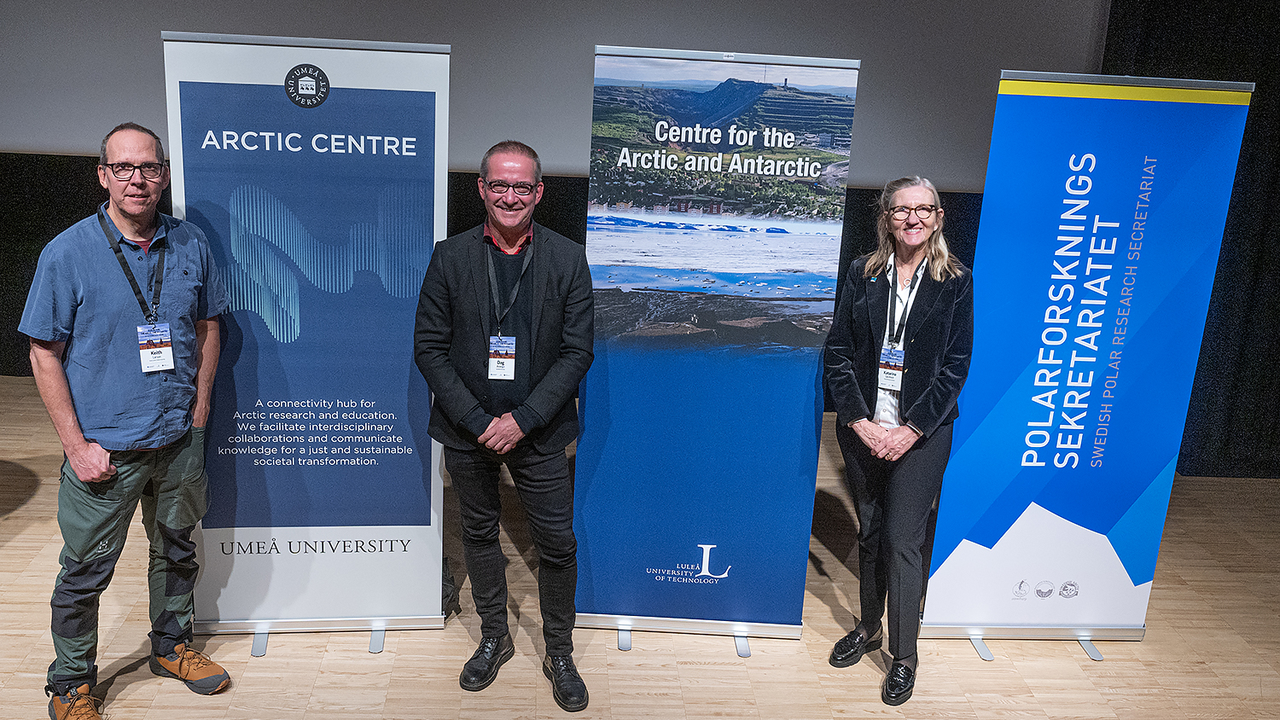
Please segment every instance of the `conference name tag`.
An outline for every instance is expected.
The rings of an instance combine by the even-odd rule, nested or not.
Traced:
[[[157,323],[137,326],[142,372],[150,372],[175,369],[169,323]]]
[[[904,363],[904,350],[886,346],[881,350],[878,375],[878,387],[886,390],[901,391]]]
[[[511,336],[489,336],[489,355],[488,380],[515,380],[515,338]]]

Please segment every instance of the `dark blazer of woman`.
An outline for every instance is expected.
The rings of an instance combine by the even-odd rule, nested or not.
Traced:
[[[928,437],[942,424],[958,417],[957,399],[968,373],[972,347],[973,319],[972,274],[963,265],[961,275],[939,282],[931,278],[929,268],[925,268],[903,333],[904,372],[899,404],[901,420]],[[886,270],[865,278],[866,256],[856,259],[849,268],[824,351],[824,376],[841,426],[873,415],[876,403],[879,359],[885,333],[892,282]]]

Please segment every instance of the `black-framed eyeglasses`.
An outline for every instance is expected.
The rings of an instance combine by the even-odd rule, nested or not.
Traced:
[[[937,210],[937,206],[931,205],[920,205],[912,207],[902,206],[897,206],[890,208],[889,213],[894,220],[903,221],[907,219],[913,212],[917,218],[921,220],[929,219]]]
[[[536,189],[537,185],[526,183],[508,183],[504,181],[491,181],[480,179],[490,191],[499,195],[505,194],[509,189],[514,190],[515,194],[522,197],[531,195]]]
[[[144,163],[137,165],[129,163],[107,163],[102,166],[108,168],[116,179],[122,181],[127,181],[131,179],[135,171],[140,172],[144,180],[159,180],[165,166],[163,163]]]

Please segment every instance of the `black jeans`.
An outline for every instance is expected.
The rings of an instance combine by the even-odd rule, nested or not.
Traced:
[[[497,637],[508,633],[506,563],[499,541],[500,498],[499,493],[499,465],[507,464],[525,511],[531,535],[539,553],[538,586],[547,655],[572,655],[572,632],[576,617],[575,599],[577,575],[576,540],[573,530],[573,490],[565,451],[543,455],[531,447],[520,446],[501,456],[484,447],[468,452],[445,447],[443,457],[459,502],[465,560],[472,585],[472,595],[482,622],[481,629],[483,637]]]
[[[923,587],[923,547],[927,537],[927,522],[933,503],[940,490],[952,443],[952,423],[944,423],[929,438],[920,438],[902,458],[894,462],[876,458],[851,428],[837,427],[837,437],[845,462],[847,483],[854,500],[859,522],[859,547],[861,624],[874,628],[884,613],[888,599],[888,650],[896,661],[903,661],[914,667]]]

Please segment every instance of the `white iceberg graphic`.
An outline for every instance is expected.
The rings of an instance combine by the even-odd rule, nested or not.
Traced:
[[[929,580],[922,633],[928,635],[928,626],[990,628],[1143,628],[1152,583],[1135,586],[1106,536],[1074,524],[1032,503],[991,550],[965,539]]]

